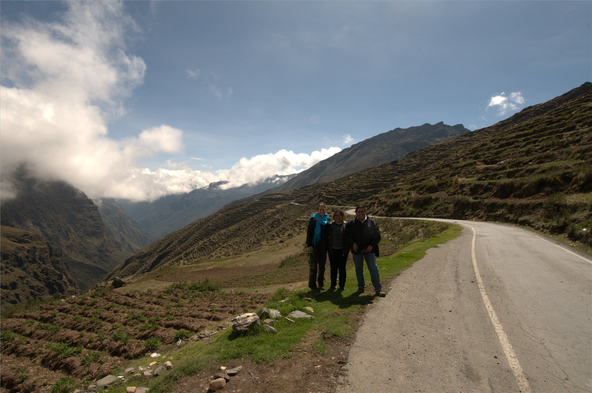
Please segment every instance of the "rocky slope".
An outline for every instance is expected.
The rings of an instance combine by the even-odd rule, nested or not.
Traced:
[[[49,295],[65,295],[78,292],[78,288],[70,273],[69,265],[62,257],[61,253],[48,243],[39,235],[33,232],[7,227],[1,227],[1,247],[2,251],[1,274],[1,301],[3,305],[20,303],[29,299],[40,299]]]

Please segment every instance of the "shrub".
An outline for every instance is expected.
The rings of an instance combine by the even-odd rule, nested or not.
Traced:
[[[83,365],[91,364],[97,362],[101,361],[101,353],[98,351],[93,351],[89,350],[87,354],[83,356],[83,357],[80,364]]]
[[[206,292],[215,292],[219,290],[218,286],[213,283],[207,278],[205,280],[198,282],[191,282],[175,283],[170,286],[167,291],[171,292],[175,289],[179,289],[187,291]]]
[[[49,343],[45,346],[55,353],[59,355],[63,359],[80,354],[83,349],[81,346],[77,347],[71,347],[66,343]]]
[[[51,392],[52,393],[68,393],[72,391],[74,387],[75,381],[74,379],[66,377],[57,380],[55,385],[52,385]]]
[[[130,337],[125,331],[123,331],[119,330],[121,331],[116,331],[116,332],[111,334],[110,337],[115,340],[121,342],[125,344],[129,341]]]
[[[158,349],[160,347],[161,343],[157,338],[151,337],[145,341],[144,346],[146,350],[151,351]]]
[[[185,329],[180,329],[182,330],[177,331],[174,336],[175,340],[184,339],[188,338],[191,336],[191,332]]]
[[[13,342],[16,336],[15,333],[9,330],[5,331],[1,331],[0,334],[0,340],[8,342]]]

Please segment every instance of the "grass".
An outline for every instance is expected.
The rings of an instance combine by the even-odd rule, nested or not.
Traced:
[[[258,327],[245,334],[239,334],[227,329],[211,340],[191,342],[173,353],[175,361],[175,368],[157,380],[152,381],[149,385],[150,393],[168,392],[175,386],[176,382],[204,370],[214,370],[233,359],[250,359],[255,362],[263,362],[272,363],[275,358],[290,358],[304,341],[312,343],[310,350],[323,354],[331,344],[327,338],[352,339],[357,327],[352,321],[352,315],[361,313],[375,298],[368,294],[356,294],[357,284],[354,271],[350,268],[344,292],[324,292],[314,298],[309,290],[290,291],[283,288],[271,295],[265,305],[269,309],[277,309],[283,316],[272,324],[278,333],[272,334]],[[448,241],[460,235],[462,228],[456,225],[448,225],[448,229],[434,235],[428,240],[410,242],[400,247],[400,251],[389,256],[379,258],[378,263],[382,282],[386,283],[425,255],[426,250]],[[304,310],[311,306],[314,310],[314,319],[298,319],[295,323],[282,318],[294,310]],[[124,393],[126,385],[107,390],[113,393]],[[150,360],[138,359],[131,366],[145,365]],[[365,269],[366,279],[370,282],[367,269]]]

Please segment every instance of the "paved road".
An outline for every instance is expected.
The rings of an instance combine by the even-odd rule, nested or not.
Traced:
[[[351,349],[344,376],[340,377],[337,393],[368,392],[592,392],[592,261],[561,245],[556,244],[523,229],[487,223],[455,221],[464,227],[462,235],[436,249],[429,250],[426,256],[394,280],[385,298],[380,300],[367,314]]]

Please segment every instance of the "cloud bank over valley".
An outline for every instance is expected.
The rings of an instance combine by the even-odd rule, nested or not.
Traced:
[[[135,89],[143,84],[148,68],[143,59],[126,52],[125,37],[140,30],[133,20],[123,12],[123,3],[116,1],[96,2],[70,2],[62,20],[49,23],[27,18],[23,24],[4,22],[2,27],[3,69],[1,89],[1,136],[2,198],[14,196],[9,181],[10,172],[24,163],[33,175],[46,179],[66,181],[85,192],[91,198],[109,197],[129,199],[135,201],[155,200],[164,195],[187,192],[214,182],[226,181],[225,187],[236,187],[246,183],[256,183],[270,177],[297,173],[340,151],[338,147],[322,148],[309,154],[297,153],[283,149],[277,152],[241,159],[229,169],[210,171],[193,170],[187,162],[176,163],[171,158],[169,168],[150,169],[140,164],[153,157],[169,155],[173,158],[184,150],[183,130],[164,124],[137,131],[137,135],[116,139],[109,136],[109,120],[125,115],[125,103]]]

